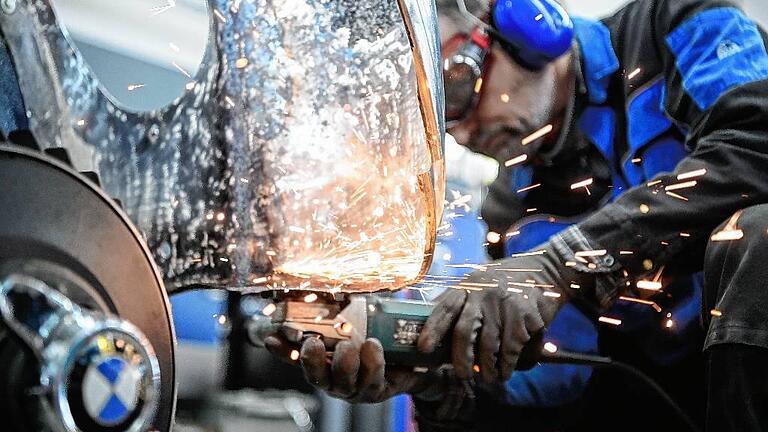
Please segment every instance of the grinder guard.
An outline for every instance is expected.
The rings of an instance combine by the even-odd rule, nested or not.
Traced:
[[[181,97],[164,109],[147,113],[130,112],[106,95],[59,23],[50,0],[19,0],[15,11],[0,13],[0,29],[13,57],[32,130],[38,141],[67,149],[77,170],[97,172],[107,193],[118,200],[145,237],[169,289],[211,285],[257,291],[284,288],[337,292],[394,290],[416,282],[428,269],[443,202],[443,125],[442,84],[434,3],[422,0],[380,0],[361,2],[351,0],[251,1],[209,0],[212,34],[202,66]]]

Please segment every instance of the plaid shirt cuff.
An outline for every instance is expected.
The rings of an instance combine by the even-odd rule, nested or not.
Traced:
[[[574,225],[551,237],[550,241],[560,260],[568,267],[580,273],[593,275],[595,281],[594,296],[597,303],[603,308],[607,308],[611,306],[626,282],[627,274],[616,259],[605,250],[588,239],[578,226]]]

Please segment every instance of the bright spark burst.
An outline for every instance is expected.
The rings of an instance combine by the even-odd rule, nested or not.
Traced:
[[[636,303],[646,305],[652,307],[656,312],[661,313],[662,309],[658,304],[652,301],[640,299],[633,297],[623,296],[619,296],[619,300]]]
[[[546,253],[546,250],[539,250],[535,251],[527,252],[523,253],[519,253],[510,255],[510,257],[514,258],[519,257],[524,257],[542,255]]]
[[[693,187],[697,185],[697,181],[693,180],[694,181],[690,181],[666,186],[665,189],[666,191],[670,191],[688,188]]]
[[[493,244],[498,243],[501,239],[502,238],[501,234],[491,231],[490,230],[487,234],[486,239],[488,242]]]
[[[182,67],[177,63],[174,61],[173,60],[172,64],[178,71],[187,77],[187,78],[192,79],[192,77],[189,72],[188,72]]]
[[[593,184],[593,178],[589,178],[575,183],[570,186],[570,189],[573,190],[583,187],[586,187]]]
[[[720,231],[716,233],[711,236],[711,241],[717,242],[722,241],[734,241],[743,238],[744,234],[741,229],[734,229],[730,230],[726,230]]]
[[[641,68],[637,67],[639,68],[637,68],[627,75],[627,79],[630,80],[631,80],[637,76],[641,71]]]
[[[290,353],[289,357],[292,361],[296,361],[299,359],[300,355],[299,351],[297,350],[292,350]]]
[[[544,345],[543,349],[548,352],[551,353],[555,353],[558,351],[558,347],[554,343],[548,342],[547,341]]]
[[[677,180],[684,180],[688,179],[702,176],[706,174],[706,169],[700,169],[692,171],[691,171],[679,174],[677,177]]]
[[[270,316],[275,312],[277,308],[275,304],[271,303],[267,305],[262,309],[262,315],[266,316]]]
[[[539,187],[541,186],[541,183],[537,183],[520,189],[515,192],[520,193],[526,192]]]
[[[505,167],[510,167],[517,164],[524,162],[529,158],[526,154],[523,154],[508,160],[504,163]]]
[[[481,92],[483,84],[483,78],[478,78],[475,83],[474,91],[477,95],[478,94]]]
[[[722,312],[716,309],[711,309],[710,312],[711,316],[716,317],[720,317],[722,316]]]
[[[553,124],[548,124],[530,135],[522,139],[521,144],[525,146],[538,139],[546,135],[551,132],[552,132],[553,128]]]
[[[677,199],[684,201],[689,201],[688,198],[670,191],[665,191],[665,194]]]
[[[640,289],[648,290],[657,291],[663,288],[661,282],[655,281],[644,280],[640,280],[636,282],[636,286],[639,290]]]
[[[577,257],[592,257],[603,256],[607,254],[607,250],[602,249],[604,250],[596,250],[580,251],[575,253],[576,258]]]
[[[128,91],[132,91],[145,87],[145,84],[130,84],[126,87]]]
[[[622,325],[622,321],[620,319],[612,318],[604,316],[599,316],[598,321],[616,326]]]

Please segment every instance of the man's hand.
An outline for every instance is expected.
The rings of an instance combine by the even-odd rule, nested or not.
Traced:
[[[301,346],[299,358],[306,380],[313,385],[325,391],[334,397],[353,402],[375,403],[383,401],[401,393],[419,394],[428,391],[435,382],[434,375],[426,373],[416,373],[405,369],[385,367],[384,353],[381,345],[377,339],[367,339],[359,346],[350,341],[342,341],[337,344],[331,358],[327,357],[325,345],[319,339],[309,338]],[[283,359],[288,358],[287,353],[291,351],[291,344],[277,336],[269,336],[264,341],[266,348]]]
[[[489,264],[485,270],[476,271],[466,277],[456,289],[448,290],[439,297],[436,307],[425,324],[418,342],[418,349],[423,352],[432,352],[440,341],[451,331],[452,347],[452,362],[457,377],[461,379],[471,379],[475,365],[479,366],[480,374],[484,381],[492,383],[508,379],[516,367],[521,353],[528,342],[542,332],[568,298],[568,292],[585,282],[590,276],[578,273],[561,263],[549,242],[529,253],[522,254]]]

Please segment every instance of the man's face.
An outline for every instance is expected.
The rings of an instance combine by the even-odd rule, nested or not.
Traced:
[[[478,102],[475,108],[468,113],[467,117],[449,127],[448,132],[452,134],[458,143],[466,146],[471,150],[494,158],[501,162],[524,153],[532,156],[539,147],[538,143],[532,143],[524,147],[521,143],[522,139],[551,122],[555,114],[557,96],[556,87],[556,74],[553,65],[548,65],[543,70],[533,72],[525,69],[514,62],[497,44],[493,44],[491,53],[488,57]],[[441,38],[444,56],[450,56],[456,49],[449,42],[459,34],[455,23],[442,15],[440,21]]]

